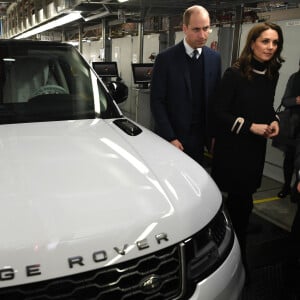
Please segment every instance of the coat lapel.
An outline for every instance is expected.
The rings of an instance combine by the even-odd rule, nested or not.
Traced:
[[[183,72],[180,74],[183,74],[185,83],[187,87],[188,93],[188,98],[191,102],[192,100],[192,94],[191,81],[190,74],[188,66],[188,62],[187,59],[182,59],[183,56],[184,58],[186,54],[184,45],[182,40],[182,42],[179,44],[178,45],[178,59],[180,66],[180,70]]]
[[[204,99],[207,99],[208,91],[207,81],[210,80],[211,75],[210,60],[210,56],[206,46],[205,45],[202,49],[202,54],[200,55],[203,55],[204,69],[203,83],[204,93]]]

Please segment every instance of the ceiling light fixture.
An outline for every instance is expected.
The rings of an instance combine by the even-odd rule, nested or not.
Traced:
[[[14,39],[18,39],[27,38],[36,34],[47,31],[66,24],[70,23],[79,19],[82,18],[80,12],[72,12],[68,14],[58,18],[54,20],[37,27],[34,28],[23,33],[19,34],[14,37]]]
[[[127,2],[129,0],[118,0],[119,3]]]

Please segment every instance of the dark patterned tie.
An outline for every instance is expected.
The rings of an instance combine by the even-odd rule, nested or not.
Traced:
[[[194,49],[192,57],[192,60],[195,61],[199,58],[197,57],[199,53],[197,49]]]

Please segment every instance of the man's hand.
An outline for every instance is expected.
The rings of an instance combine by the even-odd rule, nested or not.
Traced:
[[[184,148],[180,141],[177,139],[173,140],[170,142],[172,144],[177,148],[182,151],[184,150]]]

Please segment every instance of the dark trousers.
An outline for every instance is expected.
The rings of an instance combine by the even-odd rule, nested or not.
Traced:
[[[191,127],[189,134],[184,138],[183,142],[184,152],[196,161],[201,165],[203,165],[204,155],[205,140],[203,127],[199,124],[193,124]]]
[[[297,190],[296,188],[296,184],[295,184],[292,191],[291,197],[293,197],[293,202],[297,203],[297,207],[296,214],[295,214],[291,228],[290,239],[291,244],[291,248],[290,259],[292,264],[299,263],[300,261],[300,194]]]
[[[300,194],[298,193],[297,192],[297,196],[295,200],[297,203],[297,210],[292,224],[291,231],[291,235],[293,242],[299,245],[300,247]],[[300,254],[299,252],[299,256],[300,258]]]
[[[284,188],[287,189],[287,190],[291,188],[291,183],[294,172],[294,168],[295,152],[295,147],[290,147],[285,151],[283,165],[284,184]]]
[[[252,193],[229,193],[226,202],[225,202],[236,234],[240,245],[242,258],[244,265],[247,270],[248,267],[246,256],[246,241],[247,229],[249,222],[249,218],[253,208],[253,197]]]

